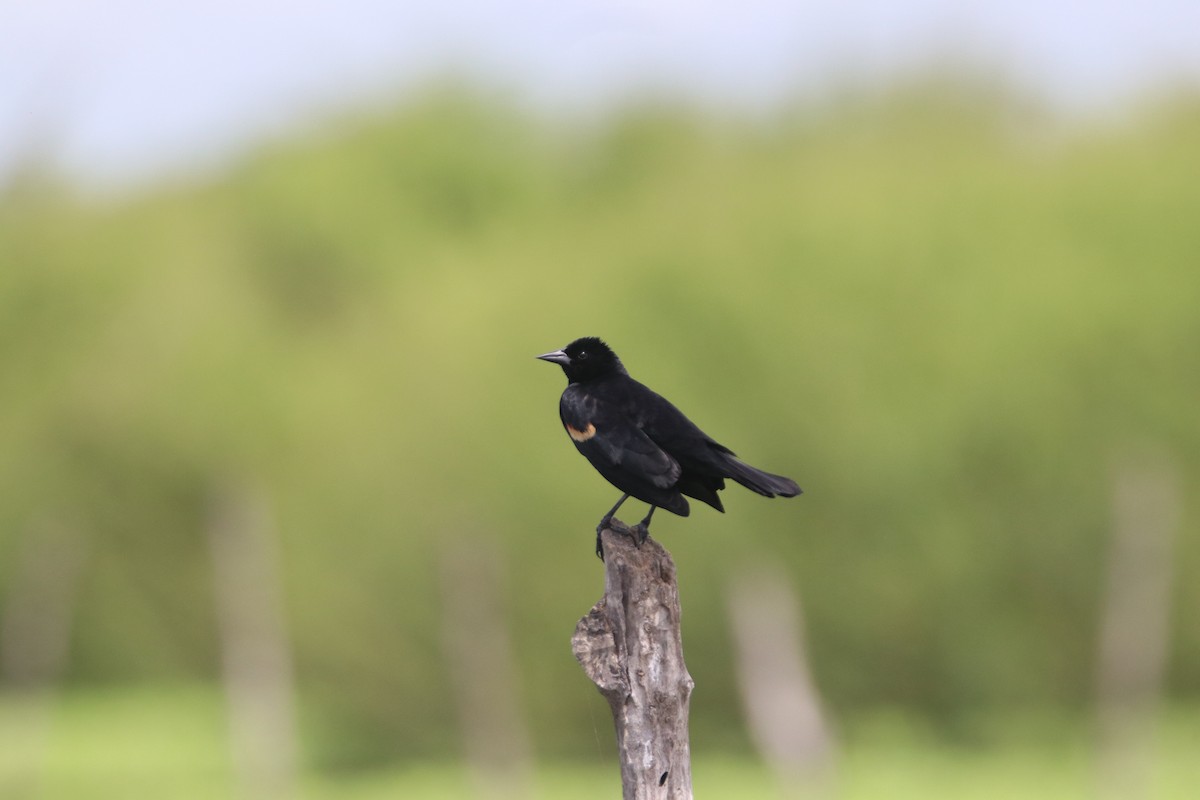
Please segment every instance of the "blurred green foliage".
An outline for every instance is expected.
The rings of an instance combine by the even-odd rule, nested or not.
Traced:
[[[241,796],[227,753],[228,740],[221,718],[223,701],[216,689],[143,687],[66,693],[55,714],[54,734],[34,762],[29,762],[29,729],[10,724],[22,715],[1,697],[0,701],[0,781],[13,797],[31,796],[51,800],[114,800],[147,795],[193,800]],[[1007,800],[1016,796],[1037,800],[1097,797],[1097,772],[1082,729],[1070,723],[1015,719],[1003,712],[995,718],[1018,731],[1017,735],[995,734],[985,746],[948,743],[921,726],[890,714],[873,714],[864,729],[857,731],[839,761],[833,796],[845,800],[950,798],[972,800]],[[469,770],[449,758],[435,758],[417,762],[406,761],[355,771],[301,771],[298,796],[320,800],[382,800],[399,797],[427,800],[462,800],[480,796]],[[1193,706],[1162,715],[1154,753],[1148,764],[1148,799],[1192,800],[1200,771],[1194,752],[1200,717]],[[542,763],[532,776],[529,796],[549,800],[599,800],[612,797],[618,780],[616,765],[585,758]],[[693,779],[698,792],[720,797],[788,798],[759,762],[709,751],[693,759]],[[44,767],[39,779],[28,774],[37,763]]]
[[[207,185],[166,186],[109,204],[83,200],[45,180],[14,181],[0,201],[0,598],[22,536],[46,518],[72,528],[86,545],[67,679],[75,686],[215,678],[219,671],[210,568],[203,532],[210,495],[233,479],[269,496],[281,537],[288,618],[315,759],[330,763],[453,752],[457,736],[439,634],[438,562],[446,541],[491,540],[501,557],[524,704],[541,753],[589,755],[608,715],[570,656],[568,635],[602,590],[591,529],[617,496],[572,449],[555,416],[562,374],[532,357],[587,333],[607,337],[632,371],[754,464],[795,477],[807,494],[771,503],[732,487],[725,517],[700,507],[688,520],[659,515],[653,529],[679,563],[688,663],[698,687],[693,704],[693,747],[744,747],[723,605],[729,570],[767,558],[785,564],[799,581],[817,681],[835,715],[902,706],[956,731],[982,710],[1025,705],[1080,710],[1091,697],[1114,465],[1145,446],[1167,451],[1190,499],[1200,482],[1200,102],[1186,97],[1102,126],[1064,126],[1007,97],[925,85],[745,122],[677,108],[632,110],[593,127],[537,119],[467,93],[446,92],[269,147]],[[1175,699],[1200,694],[1200,552],[1195,537],[1178,538],[1168,688]],[[1180,530],[1196,530],[1196,509],[1188,500]]]

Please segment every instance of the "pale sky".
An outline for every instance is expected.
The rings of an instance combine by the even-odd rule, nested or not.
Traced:
[[[0,0],[0,180],[22,156],[48,159],[79,180],[129,182],[163,173],[195,171],[325,109],[351,107],[382,95],[393,97],[439,73],[465,74],[538,106],[577,112],[610,105],[640,88],[658,87],[714,104],[760,110],[790,96],[813,94],[839,81],[884,82],[934,61],[970,62],[1008,75],[1018,85],[1074,113],[1116,108],[1173,83],[1200,85],[1200,0],[1061,0],[1008,0],[989,3],[943,0],[847,0],[843,2],[603,0],[443,0],[439,2],[258,0]]]

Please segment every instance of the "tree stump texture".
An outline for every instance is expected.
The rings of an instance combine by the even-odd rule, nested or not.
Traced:
[[[638,547],[628,527],[616,519],[601,534],[605,560],[605,594],[577,625],[571,647],[588,677],[595,683],[611,707],[616,731],[624,800],[692,800],[688,727],[689,702],[694,683],[683,660],[680,627],[680,609],[674,564],[667,550],[650,538]]]

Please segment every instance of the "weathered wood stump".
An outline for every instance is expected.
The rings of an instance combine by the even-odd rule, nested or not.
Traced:
[[[628,527],[616,519],[601,533],[605,560],[605,594],[577,625],[571,646],[583,669],[609,703],[614,716],[624,800],[692,800],[688,727],[689,702],[694,683],[683,660],[680,627],[680,609],[674,564],[667,550],[650,538],[638,547]]]

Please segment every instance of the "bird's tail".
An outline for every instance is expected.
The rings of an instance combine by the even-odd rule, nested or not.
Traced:
[[[795,482],[788,478],[763,471],[750,466],[731,455],[727,455],[725,461],[729,471],[728,477],[745,487],[755,492],[768,497],[780,496],[785,497],[792,497],[801,494],[802,490]]]

